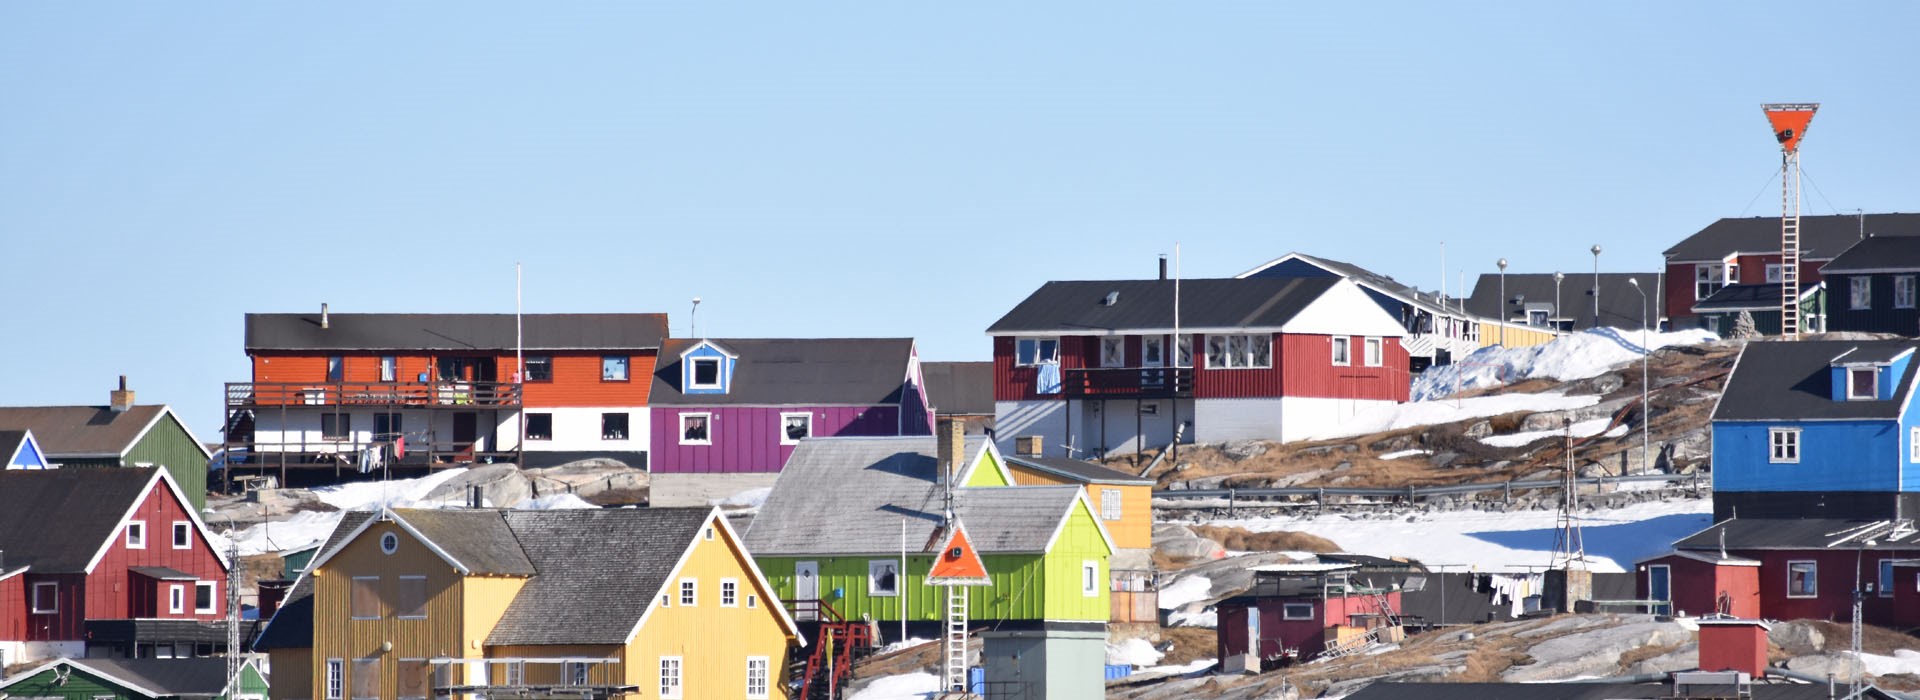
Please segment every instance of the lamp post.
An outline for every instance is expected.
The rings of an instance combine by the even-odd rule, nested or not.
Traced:
[[[701,298],[696,296],[692,298],[692,304],[690,314],[690,325],[689,336],[696,339],[699,338],[697,331],[697,311],[698,307],[701,302]]]
[[[1504,348],[1507,344],[1506,331],[1506,308],[1507,300],[1504,290],[1504,273],[1508,265],[1508,260],[1503,257],[1497,260],[1497,266],[1499,270],[1500,304],[1500,343]]]
[[[1642,367],[1642,402],[1643,440],[1643,473],[1650,473],[1650,438],[1651,406],[1649,400],[1649,360],[1651,353],[1647,322],[1648,297],[1635,278],[1629,277],[1628,282],[1642,298],[1641,332]]]
[[[1555,288],[1555,300],[1553,310],[1553,315],[1555,319],[1560,318],[1562,313],[1560,308],[1561,304],[1561,288],[1565,275],[1557,270],[1554,274]],[[1555,329],[1557,332],[1557,321],[1555,321]]]
[[[1594,258],[1593,288],[1591,292],[1593,299],[1593,316],[1592,327],[1596,328],[1600,327],[1601,322],[1599,296],[1600,284],[1598,260],[1603,248],[1598,244],[1594,244],[1590,250]]]

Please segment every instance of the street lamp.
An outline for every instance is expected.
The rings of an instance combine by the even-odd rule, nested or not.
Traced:
[[[1560,308],[1561,304],[1561,286],[1565,276],[1562,272],[1556,271],[1553,276],[1556,284],[1555,291],[1555,300],[1553,310],[1553,315],[1555,319],[1560,318],[1562,313]],[[1556,320],[1555,325],[1555,330],[1558,330]]]
[[[1650,438],[1651,406],[1649,400],[1649,375],[1648,366],[1651,353],[1647,322],[1648,297],[1635,278],[1629,277],[1628,282],[1642,298],[1642,308],[1641,325],[1642,339],[1641,348],[1643,353],[1642,364],[1642,409],[1643,431],[1643,473],[1650,473]]]
[[[690,314],[690,323],[689,336],[696,339],[699,338],[697,331],[697,309],[701,302],[701,298],[696,296],[692,298],[692,302]]]
[[[1598,244],[1593,244],[1590,251],[1594,257],[1594,272],[1592,292],[1593,302],[1593,316],[1592,327],[1599,328],[1601,323],[1599,298],[1600,282],[1598,266],[1598,260],[1603,248]]]
[[[1497,260],[1497,266],[1499,270],[1500,304],[1500,340],[1503,347],[1507,345],[1506,330],[1506,308],[1507,300],[1504,290],[1504,274],[1509,262],[1503,257]]]

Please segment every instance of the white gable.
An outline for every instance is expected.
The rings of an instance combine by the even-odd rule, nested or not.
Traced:
[[[1287,333],[1363,336],[1402,337],[1408,334],[1396,317],[1385,310],[1354,282],[1343,278],[1282,326],[1281,331]]]

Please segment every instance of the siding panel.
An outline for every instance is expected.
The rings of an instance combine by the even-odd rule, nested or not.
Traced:
[[[779,444],[781,413],[813,413],[813,435],[821,437],[871,436],[890,436],[899,434],[900,420],[898,406],[834,407],[745,407],[723,406],[709,407],[655,406],[649,411],[652,430],[651,471],[666,473],[772,473],[781,469],[795,446]],[[681,445],[680,416],[699,413],[711,414],[709,433],[712,445]]]

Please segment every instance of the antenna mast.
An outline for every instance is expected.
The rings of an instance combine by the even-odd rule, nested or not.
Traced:
[[[1818,103],[1775,103],[1762,105],[1782,151],[1781,172],[1782,193],[1781,246],[1782,255],[1781,290],[1782,336],[1788,340],[1798,340],[1801,330],[1799,299],[1801,292],[1800,268],[1801,254],[1799,231],[1801,210],[1801,176],[1798,147],[1818,106]]]

